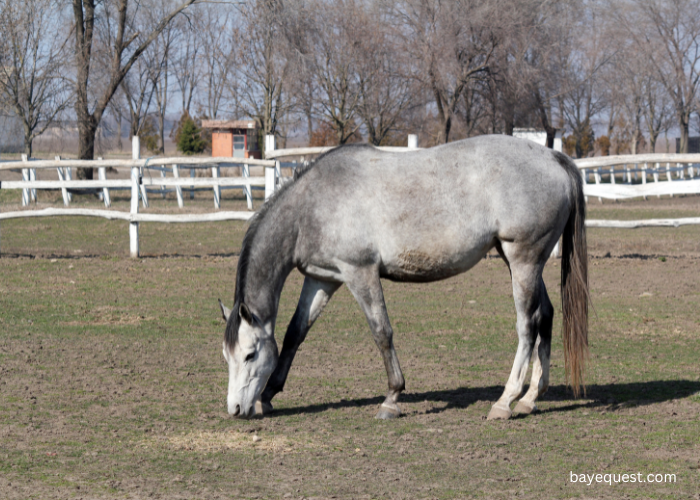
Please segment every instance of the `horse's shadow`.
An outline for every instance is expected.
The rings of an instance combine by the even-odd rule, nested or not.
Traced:
[[[574,400],[570,389],[563,385],[551,386],[542,401],[570,401],[570,404],[540,410],[541,413],[552,413],[567,412],[582,408],[609,407],[612,411],[627,406],[643,406],[691,396],[700,393],[700,381],[680,380],[661,380],[655,381],[593,385],[587,386],[585,397],[580,400]],[[414,403],[426,401],[440,404],[426,411],[430,413],[440,413],[453,408],[463,409],[479,401],[495,402],[503,392],[503,386],[488,386],[486,387],[464,387],[448,390],[420,392],[407,392],[401,395],[399,403]],[[367,398],[343,399],[336,402],[276,409],[269,417],[319,413],[333,409],[339,409],[351,407],[379,406],[385,398],[378,396]]]

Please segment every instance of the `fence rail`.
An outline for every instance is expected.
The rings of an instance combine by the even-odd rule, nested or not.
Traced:
[[[53,216],[85,216],[98,217],[113,220],[123,220],[131,222],[189,223],[194,222],[213,222],[233,220],[249,220],[255,212],[226,211],[202,214],[179,214],[175,215],[165,214],[154,214],[132,213],[113,210],[85,209],[64,209],[48,208],[39,210],[28,210],[0,213],[0,220]]]

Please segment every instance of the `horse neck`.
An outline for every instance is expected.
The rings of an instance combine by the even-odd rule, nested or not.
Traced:
[[[271,322],[273,329],[276,318],[280,296],[285,281],[294,266],[293,259],[296,236],[294,229],[294,225],[284,213],[276,207],[272,207],[259,224],[247,258],[247,268],[244,286],[244,300],[260,318],[265,323]]]

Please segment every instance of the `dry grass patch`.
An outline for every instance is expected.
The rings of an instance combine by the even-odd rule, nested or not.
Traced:
[[[234,431],[197,431],[167,436],[156,436],[140,443],[143,448],[164,448],[176,451],[192,451],[202,453],[206,453],[226,451],[254,451],[266,453],[295,453],[304,450],[321,448],[320,444],[309,442],[300,442],[281,435],[260,435],[253,433]]]
[[[130,314],[122,312],[111,306],[102,306],[94,308],[91,312],[93,319],[89,320],[61,322],[60,324],[64,326],[99,326],[122,325],[140,325],[142,322],[157,319],[153,317],[147,317],[142,315]]]

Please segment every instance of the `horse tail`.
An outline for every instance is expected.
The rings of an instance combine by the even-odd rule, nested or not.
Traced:
[[[588,303],[589,299],[587,250],[585,222],[585,201],[582,178],[578,169],[570,159],[561,153],[556,153],[557,159],[570,176],[570,187],[571,211],[562,238],[561,285],[562,309],[563,320],[562,325],[562,332],[567,384],[572,386],[574,397],[578,398],[582,387],[585,396],[585,383],[584,379],[585,363],[588,358]]]

